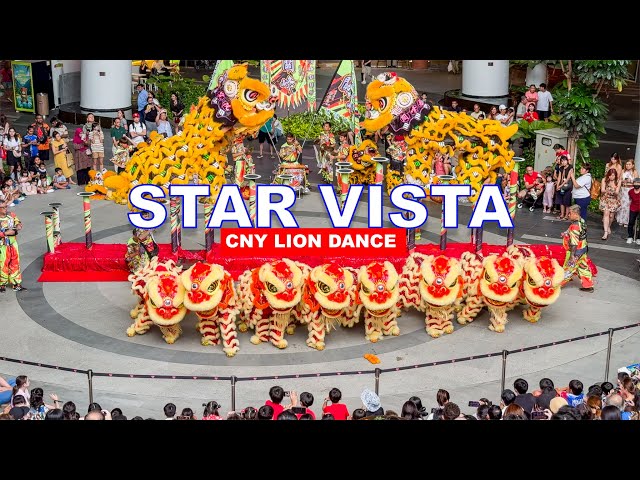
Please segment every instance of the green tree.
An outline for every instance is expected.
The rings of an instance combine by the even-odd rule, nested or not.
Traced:
[[[170,77],[162,76],[153,76],[147,81],[147,85],[154,85],[157,89],[155,94],[161,106],[167,110],[168,118],[173,120],[173,115],[170,109],[170,101],[171,93],[175,92],[185,107],[184,114],[189,113],[191,106],[197,104],[200,98],[206,94],[208,84],[198,83],[192,79],[183,77],[179,75],[171,75]]]

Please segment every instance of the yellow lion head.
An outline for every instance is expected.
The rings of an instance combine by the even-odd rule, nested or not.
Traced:
[[[279,312],[288,311],[299,303],[302,295],[303,277],[302,271],[295,263],[287,258],[280,260],[264,264],[257,272],[257,278],[254,280],[261,292],[265,297],[272,309]]]
[[[542,307],[547,306],[555,302],[559,297],[564,276],[564,270],[555,259],[546,257],[539,257],[537,258],[529,258],[524,261],[524,269],[525,275],[522,288],[526,299],[529,304],[535,307]]]
[[[313,297],[313,299],[308,299],[310,303],[317,302],[326,316],[333,317],[340,315],[344,309],[350,306],[353,294],[355,279],[352,273],[336,264],[332,263],[318,266],[312,269],[308,278],[307,283],[309,292]]]
[[[276,98],[267,85],[255,79],[248,77],[246,64],[235,65],[220,76],[217,86],[207,94],[211,100],[210,105],[215,111],[215,119],[220,122],[229,125],[239,124],[244,127],[250,128],[263,126],[273,115]]]
[[[351,168],[357,171],[363,170],[371,167],[375,164],[371,159],[379,155],[378,149],[375,143],[370,140],[365,140],[358,146],[351,146],[349,149],[349,153],[347,159],[351,164]]]
[[[385,315],[391,308],[397,304],[399,296],[398,285],[399,276],[393,264],[388,261],[380,262],[376,261],[360,268],[358,278],[360,288],[358,293],[361,302],[370,313],[377,316]]]
[[[463,284],[462,279],[462,271],[460,263],[457,259],[441,255],[436,257],[428,255],[422,263],[420,268],[421,280],[419,287],[421,295],[423,301],[430,305],[439,307],[454,304],[457,299],[461,297]]]
[[[146,304],[151,320],[156,324],[163,327],[175,325],[182,321],[187,312],[184,302],[185,291],[180,281],[180,277],[177,273],[167,270],[162,266],[158,266],[156,272],[148,280],[146,286]]]
[[[225,308],[234,297],[233,283],[231,277],[220,265],[198,262],[181,274],[181,281],[186,291],[184,301],[185,306],[189,311],[204,312],[209,312],[219,307]]]
[[[480,291],[488,304],[497,307],[501,307],[510,302],[515,300],[519,292],[519,282],[522,277],[523,270],[519,263],[508,255],[504,254],[500,256],[496,255],[491,255],[485,258],[483,262],[483,271],[480,281]]]
[[[430,105],[424,103],[419,97],[415,89],[408,81],[392,72],[381,73],[367,88],[366,100],[367,110],[365,114],[365,119],[362,123],[363,128],[370,132],[380,130],[388,126],[394,134],[408,134],[413,127],[423,122],[430,109]]]

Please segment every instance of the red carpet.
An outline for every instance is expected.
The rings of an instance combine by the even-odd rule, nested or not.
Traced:
[[[44,257],[43,273],[38,280],[42,282],[71,282],[126,281],[129,273],[124,260],[126,244],[94,244],[91,250],[87,250],[84,243],[64,243],[56,249],[55,254],[47,253]],[[236,280],[245,270],[254,268],[273,259],[269,257],[237,258],[220,258],[219,253],[219,244],[214,244],[213,248],[206,256],[206,260],[211,263],[218,263],[230,272]],[[312,267],[333,261],[344,266],[359,267],[376,260],[382,260],[379,255],[368,258],[330,257],[295,255],[287,255],[287,258],[305,263]],[[420,245],[415,248],[418,253],[437,255],[444,253],[448,256],[459,258],[462,252],[471,250],[471,243],[449,243],[445,251],[441,252],[437,244]],[[174,255],[169,244],[160,244],[159,260],[173,259],[177,261],[190,261],[205,260],[205,251],[180,250]],[[563,245],[533,245],[529,246],[537,256],[549,256],[556,259],[562,265],[565,254]],[[503,245],[495,245],[483,244],[482,255],[499,254],[507,248]],[[406,257],[384,257],[394,265],[399,272],[402,268]]]

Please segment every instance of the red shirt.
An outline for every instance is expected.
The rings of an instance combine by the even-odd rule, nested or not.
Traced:
[[[529,122],[530,123],[534,121],[535,120],[539,120],[539,117],[536,111],[532,112],[527,111],[523,116],[523,119]]]
[[[636,191],[632,188],[629,192],[629,197],[631,202],[630,205],[630,211],[635,212],[640,212],[640,190]]]
[[[311,409],[307,408],[306,409],[306,413],[310,414],[312,416],[313,420],[316,420],[316,418],[315,414]],[[302,415],[303,414],[296,414],[298,421]]]
[[[538,177],[540,177],[540,175],[539,173],[534,171],[531,175],[525,173],[524,176],[525,185],[526,184],[528,184],[533,185]]]
[[[332,404],[327,406],[323,408],[323,413],[329,413],[333,415],[335,420],[346,420],[349,415],[349,412],[345,404],[338,403]]]
[[[273,408],[274,412],[272,419],[272,420],[276,420],[279,414],[283,412],[284,408],[281,404],[276,404],[271,401],[272,400],[267,400],[264,404],[270,406]]]

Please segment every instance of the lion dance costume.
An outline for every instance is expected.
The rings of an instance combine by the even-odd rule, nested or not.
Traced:
[[[421,185],[427,193],[434,179],[432,162],[436,152],[453,156],[458,151],[458,163],[454,170],[455,178],[451,183],[468,184],[472,189],[471,202],[475,202],[486,179],[490,179],[490,183],[495,183],[500,167],[507,173],[512,171],[515,164],[513,160],[514,152],[509,149],[507,141],[515,134],[518,128],[516,124],[506,127],[494,120],[476,120],[467,114],[445,111],[423,102],[412,85],[394,73],[382,73],[368,85],[366,102],[369,107],[361,126],[371,133],[376,131],[393,136],[394,143],[391,150],[395,158],[407,159],[404,172],[389,168],[388,179],[402,179],[404,183]],[[405,142],[395,141],[396,136],[404,135]],[[396,186],[397,182],[387,182],[388,190]],[[405,153],[397,149],[407,149]]]
[[[0,217],[0,287],[5,288],[9,282],[15,287],[21,285],[22,279],[20,264],[20,257],[16,235],[9,235],[5,233],[9,230],[18,231],[22,226],[21,222],[14,212],[12,212]]]
[[[566,254],[564,264],[565,273],[564,284],[568,283],[574,275],[578,274],[583,289],[589,289],[593,288],[593,276],[591,262],[587,255],[588,251],[587,234],[586,222],[581,218],[574,220],[566,231],[562,233],[563,245],[566,250]]]

